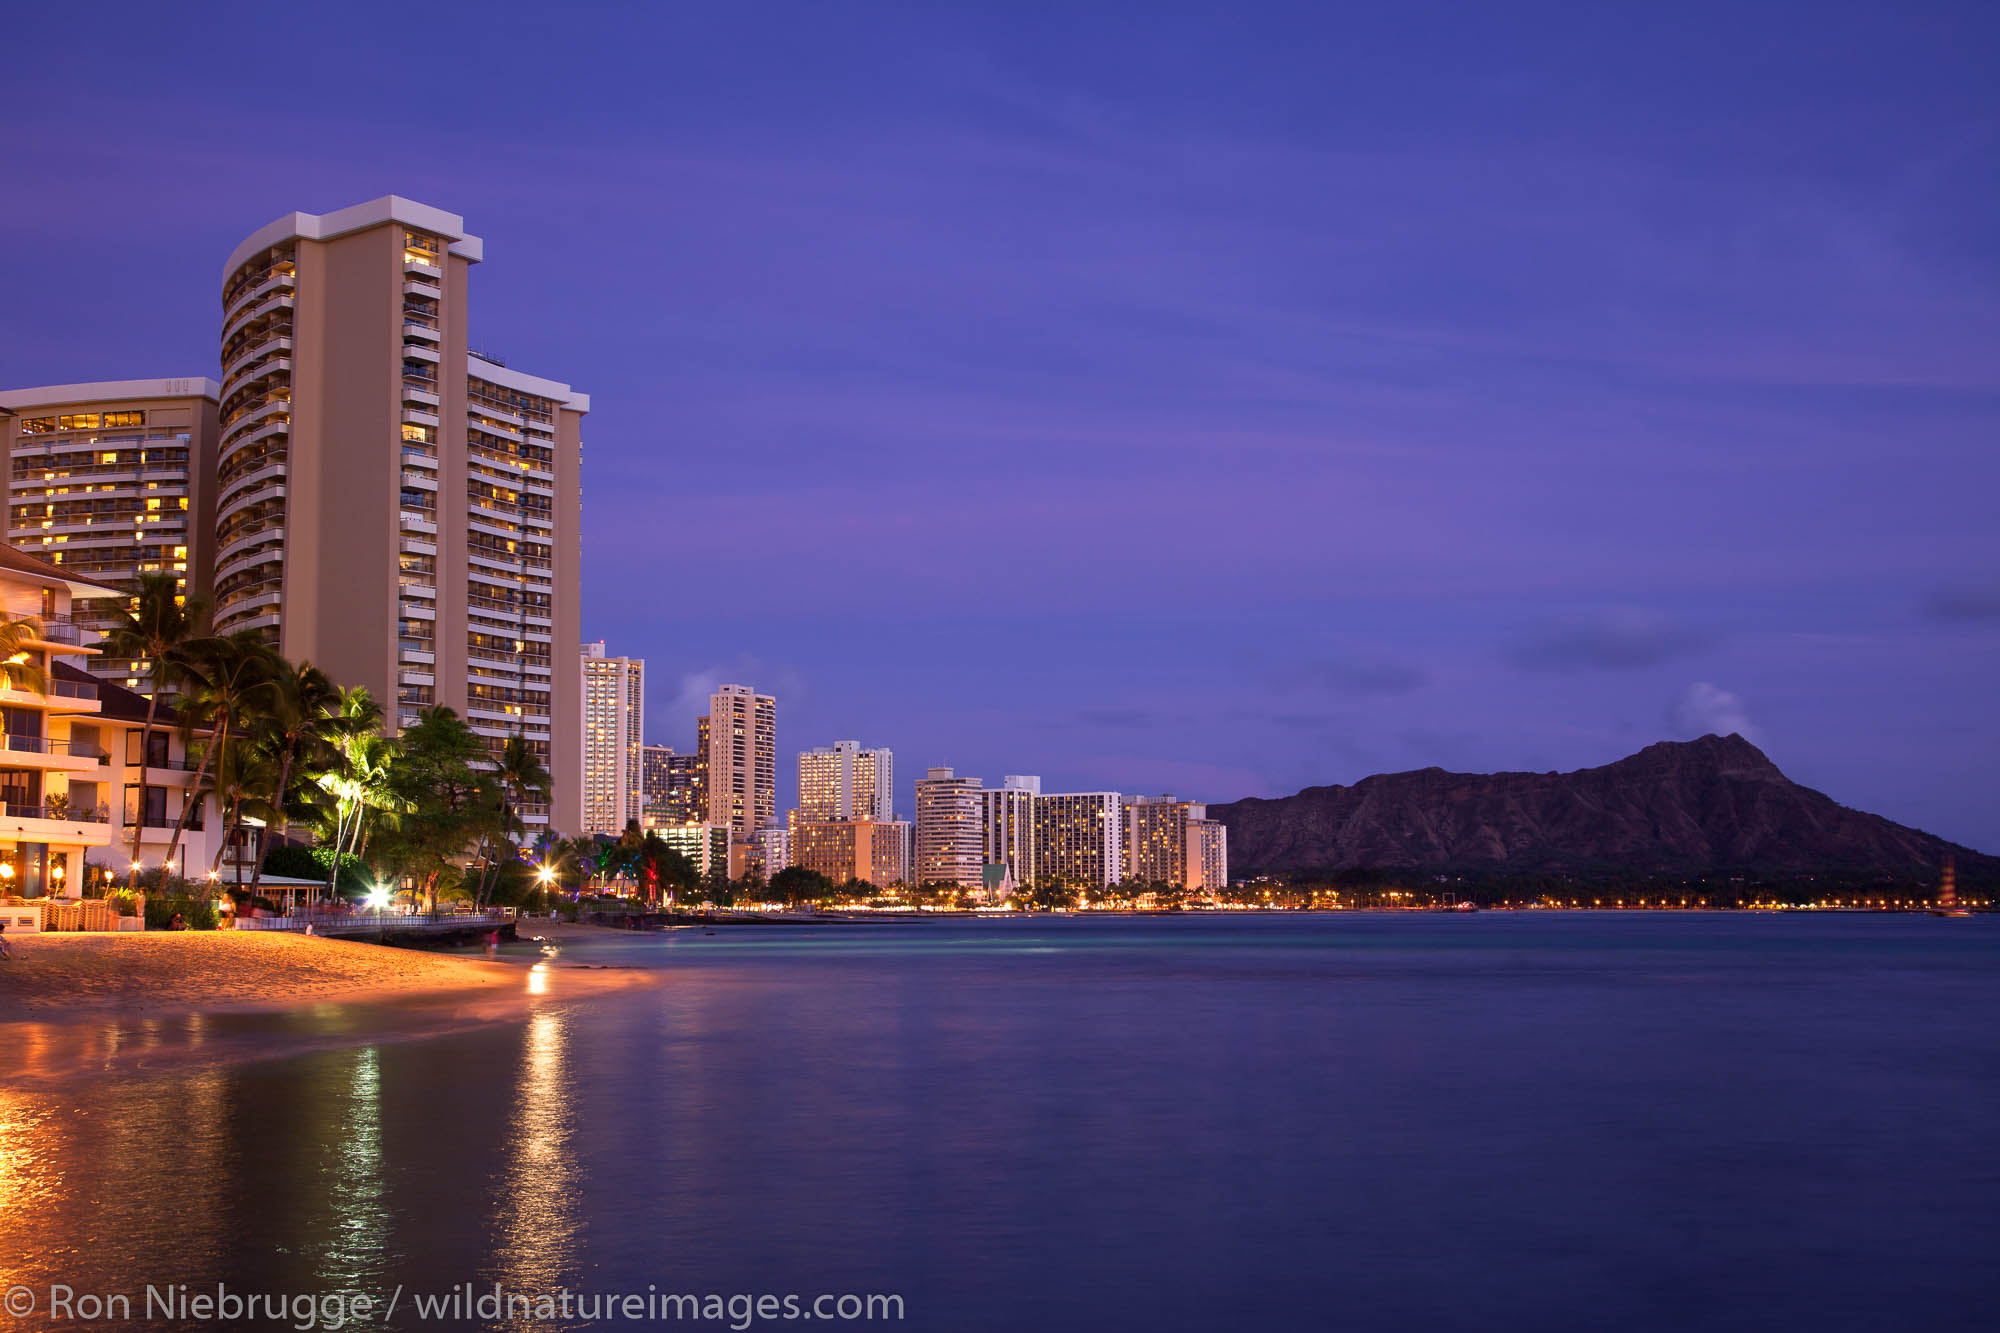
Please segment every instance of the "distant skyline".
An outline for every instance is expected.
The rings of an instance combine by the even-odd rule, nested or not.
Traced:
[[[409,82],[406,6],[191,14],[123,5],[10,15],[17,52],[0,150],[15,203],[0,220],[9,314],[0,324],[0,386],[215,373],[221,266],[236,243],[272,218],[398,193],[462,215],[488,248],[471,287],[478,346],[587,392],[583,636],[648,663],[647,739],[687,753],[710,688],[740,682],[777,697],[779,808],[793,803],[797,751],[849,738],[896,752],[900,812],[926,767],[1220,802],[1414,767],[1541,770],[1603,764],[1659,739],[1742,729],[1792,777],[1845,803],[2000,852],[2000,522],[2000,103],[1990,83],[2000,12],[1981,4],[1259,7],[655,7],[614,14],[503,3],[424,12],[451,52]]]

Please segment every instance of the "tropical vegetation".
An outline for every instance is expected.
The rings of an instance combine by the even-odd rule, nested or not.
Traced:
[[[536,747],[518,734],[492,746],[450,707],[428,706],[397,736],[386,735],[382,707],[362,688],[342,688],[315,664],[289,662],[252,632],[218,636],[207,629],[207,607],[180,596],[172,575],[147,574],[131,585],[104,644],[107,655],[133,660],[151,683],[141,742],[141,761],[160,763],[153,738],[168,725],[177,727],[195,768],[192,786],[169,843],[167,867],[177,866],[189,820],[207,799],[223,831],[210,862],[148,884],[160,901],[209,898],[231,848],[253,849],[231,859],[229,885],[250,899],[258,896],[266,876],[324,879],[326,894],[356,894],[376,885],[407,890],[427,906],[455,897],[481,904],[518,900],[535,888],[534,849],[522,850],[525,808],[550,801],[551,778]],[[25,665],[9,664],[9,683],[39,689]],[[33,633],[26,628],[0,623],[0,658],[10,635]],[[140,878],[138,829],[135,825],[130,888]]]

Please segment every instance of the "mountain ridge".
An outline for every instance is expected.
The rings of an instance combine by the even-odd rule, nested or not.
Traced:
[[[1869,874],[1935,877],[1945,858],[1956,859],[1962,874],[2000,877],[2000,859],[1840,803],[1790,780],[1755,744],[1734,734],[1655,743],[1610,764],[1568,772],[1465,774],[1434,767],[1367,777],[1354,784],[1309,787],[1288,797],[1246,799],[1208,807],[1228,828],[1232,873],[1321,872],[1363,868],[1531,873],[1642,873]]]

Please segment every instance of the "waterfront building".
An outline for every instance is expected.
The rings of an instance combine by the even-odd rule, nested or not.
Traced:
[[[603,640],[581,645],[581,665],[584,692],[583,833],[621,834],[629,821],[641,819],[644,813],[643,777],[644,663],[642,659],[608,656]]]
[[[72,616],[72,598],[101,596],[110,590],[73,577],[53,563],[0,546],[0,621],[29,624],[8,664],[18,669],[0,674],[0,799],[6,818],[0,822],[0,903],[80,896],[88,853],[112,847],[115,831],[111,813],[124,794],[106,769],[110,757],[100,725],[102,686],[85,671],[59,672],[60,659],[93,657],[97,650],[82,646]],[[39,906],[3,912],[10,926],[38,930],[43,920]]]
[[[1035,879],[1079,886],[1106,886],[1123,879],[1121,800],[1117,792],[1043,794],[1033,798]]]
[[[109,681],[97,681],[90,672],[60,660],[54,666],[54,680],[79,685],[94,681],[101,707],[95,717],[74,717],[68,730],[71,756],[100,755],[96,772],[72,774],[66,794],[70,811],[100,809],[116,820],[117,833],[107,846],[86,850],[87,864],[101,868],[108,878],[122,884],[131,865],[134,828],[139,831],[138,860],[141,866],[160,866],[173,850],[176,873],[198,880],[213,868],[220,878],[232,879],[240,857],[245,881],[251,877],[263,829],[246,823],[238,851],[219,857],[226,830],[220,826],[212,796],[192,797],[199,763],[188,747],[191,739],[199,746],[211,733],[204,727],[184,736],[178,708],[163,702],[154,712],[150,752],[145,747],[148,696]],[[177,848],[172,836],[186,815]]]
[[[933,767],[915,785],[916,882],[920,884],[950,884],[966,889],[979,889],[982,884],[982,821],[981,784],[978,778],[957,776],[951,767]]]
[[[996,888],[1004,884],[1009,892],[1013,887],[1032,884],[1035,880],[1033,803],[1041,782],[1033,776],[1007,775],[999,788],[983,789],[980,793],[980,832],[982,865],[987,869],[981,878],[993,896],[1005,896],[1004,892],[995,893]],[[997,866],[999,875],[991,873]]]
[[[817,872],[839,885],[857,881],[881,888],[903,884],[909,880],[907,853],[910,825],[907,821],[857,819],[840,821],[802,822],[794,827],[792,849],[793,864]]]
[[[1124,879],[1188,889],[1213,891],[1227,884],[1226,826],[1207,818],[1205,803],[1178,800],[1172,796],[1127,796],[1123,811]]]
[[[470,268],[483,259],[483,243],[457,215],[392,195],[323,215],[289,213],[247,237],[223,266],[214,583],[216,631],[256,631],[293,661],[312,661],[342,685],[368,687],[393,732],[433,703],[454,707],[493,752],[518,734],[552,772],[556,828],[578,828],[582,813],[582,693],[578,641],[580,427],[590,400],[564,383],[523,373],[472,350],[467,334]],[[522,809],[530,835],[552,822],[547,806]]]
[[[725,683],[711,695],[709,713],[697,725],[705,762],[701,776],[707,803],[707,822],[728,825],[737,835],[747,837],[775,817],[775,699],[746,686]]]
[[[697,821],[659,827],[653,831],[672,849],[688,859],[697,869],[705,881],[729,878],[731,839],[729,827]]]
[[[11,463],[7,541],[19,551],[38,556],[94,586],[123,592],[140,573],[167,572],[177,577],[183,597],[207,598],[211,593],[219,384],[210,378],[186,377],[61,385],[0,391],[0,435]],[[97,656],[84,663],[93,674],[140,690],[150,690],[150,663]],[[118,600],[103,597],[76,601],[73,613],[87,640],[110,626]]]
[[[893,817],[893,754],[886,748],[862,749],[857,741],[837,741],[831,746],[802,751],[798,757],[799,803],[795,821],[817,822],[861,818],[887,821]]]
[[[1227,826],[1219,820],[1204,818],[1190,821],[1190,844],[1187,887],[1190,893],[1213,899],[1228,887]]]

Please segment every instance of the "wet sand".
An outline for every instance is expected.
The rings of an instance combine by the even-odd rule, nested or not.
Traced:
[[[0,1084],[107,1078],[184,1066],[278,1059],[364,1043],[416,1041],[530,1017],[540,1010],[666,981],[656,947],[660,934],[538,918],[517,922],[517,939],[492,956],[472,951],[436,952],[318,936],[244,931],[10,935],[12,958],[0,964]]]
[[[456,991],[470,996],[520,984],[519,966],[345,940],[269,932],[73,933],[9,936],[12,959],[0,962],[0,1006],[48,1019],[73,1011],[151,1013],[278,1008],[320,1001],[378,998],[418,992]]]
[[[499,959],[445,954],[344,940],[261,932],[162,932],[15,936],[8,939],[13,958],[0,961],[0,1015],[14,1026],[15,1041],[0,1050],[0,1080],[10,1076],[48,1077],[85,1069],[203,1057],[253,1058],[350,1040],[422,1038],[480,1023],[521,1018],[535,1006],[658,981],[657,969],[573,965],[533,947],[534,937],[555,945],[618,932],[536,921],[519,930],[528,947],[513,946]]]

